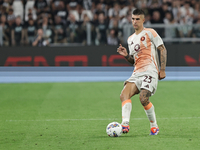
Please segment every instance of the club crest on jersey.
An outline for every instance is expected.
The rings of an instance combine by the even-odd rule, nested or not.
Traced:
[[[145,40],[145,37],[143,35],[140,40],[143,41]]]
[[[138,44],[136,44],[134,48],[134,49],[136,52],[140,49],[140,45]]]

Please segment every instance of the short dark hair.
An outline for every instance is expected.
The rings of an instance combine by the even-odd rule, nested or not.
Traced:
[[[135,9],[132,14],[135,15],[144,15],[145,17],[145,12],[141,9]]]

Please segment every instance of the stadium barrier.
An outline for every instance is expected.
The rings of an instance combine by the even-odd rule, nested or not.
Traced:
[[[49,82],[87,82],[118,81],[122,81],[122,83],[131,76],[132,73],[134,68],[132,66],[126,67],[108,67],[110,66],[104,67],[93,67],[89,66],[91,67],[0,67],[0,83],[20,83]],[[200,67],[167,67],[166,70],[166,77],[163,81],[175,81],[196,80],[200,80]]]
[[[67,47],[3,47],[0,51],[0,66],[130,66],[130,64],[125,60],[123,56],[119,55],[116,51],[118,46],[74,46],[70,47],[71,46]],[[167,51],[167,66],[200,66],[200,53],[199,49],[200,45],[198,44],[175,44],[171,45],[166,45]]]

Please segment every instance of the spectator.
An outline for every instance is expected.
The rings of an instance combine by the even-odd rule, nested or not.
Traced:
[[[7,19],[7,21],[10,27],[15,23],[15,18],[16,20],[14,13],[13,14],[13,9],[11,7],[8,12]]]
[[[123,42],[126,42],[129,36],[134,32],[134,28],[132,27],[132,13],[130,14],[129,12],[126,17],[125,19],[124,17],[120,23],[119,27],[122,29],[123,37]]]
[[[84,10],[91,10],[92,8],[92,0],[82,0],[82,5]]]
[[[130,14],[128,10],[126,17],[121,20],[119,24],[119,28],[121,28],[126,24],[131,24],[132,26],[132,11]]]
[[[143,9],[146,13],[145,24],[147,26],[151,24],[160,24],[173,25],[177,23],[181,23],[178,29],[172,28],[155,28],[162,38],[165,34],[166,37],[176,37],[176,31],[179,37],[194,37],[189,26],[198,22],[200,14],[199,7],[200,3],[194,0],[134,0],[84,0],[20,0],[0,0],[0,17],[3,16],[7,18],[7,24],[1,26],[5,28],[6,34],[13,46],[11,30],[15,23],[15,9],[21,14],[21,13],[25,7],[25,12],[23,18],[25,14],[25,29],[23,29],[25,39],[22,39],[18,44],[21,42],[26,43],[28,40],[30,44],[36,33],[31,33],[31,29],[36,32],[36,28],[39,27],[43,29],[44,38],[51,42],[56,42],[61,43],[66,41],[71,42],[86,43],[87,27],[87,23],[93,23],[90,29],[91,30],[93,43],[96,38],[96,44],[100,43],[105,44],[108,42],[107,36],[111,37],[113,31],[108,32],[108,29],[118,29],[118,38],[120,39],[121,36],[125,37],[133,31],[131,20],[132,12],[135,8],[135,7]],[[33,27],[32,22],[37,19],[37,25]],[[60,41],[62,35],[66,38]],[[24,6],[21,10],[22,2]],[[19,3],[21,7],[16,7]],[[38,13],[34,15],[34,10]],[[59,29],[63,28],[63,32]],[[185,33],[189,31],[189,35]],[[13,42],[17,45],[16,41]],[[50,1],[51,5],[48,5]],[[23,22],[22,18],[21,16],[22,24]],[[60,23],[60,17],[62,21]],[[73,15],[68,15],[68,13]]]
[[[105,17],[104,13],[100,13],[98,17],[98,21],[96,25],[96,34],[97,32],[96,39],[96,45],[99,45],[100,43],[102,44],[106,44],[107,42],[107,34],[108,24]]]
[[[27,13],[28,13],[26,17],[25,15],[25,21],[27,21],[31,19],[36,20],[37,18],[37,16],[34,10],[30,8],[29,8]]]
[[[179,0],[176,0],[172,1],[172,6],[171,10],[173,14],[174,18],[176,22],[179,22],[180,18],[180,9],[181,5]]]
[[[9,9],[10,7],[11,5],[12,7],[12,2],[9,0],[4,0],[3,4],[1,5],[7,8],[5,9]]]
[[[146,8],[147,6],[147,0],[136,0],[135,4],[137,8],[142,9]],[[132,2],[134,1],[129,0]]]
[[[17,19],[16,20],[12,27],[11,36],[12,46],[19,46],[24,44],[24,31],[22,23],[20,16],[19,16],[15,18]]]
[[[199,0],[187,0],[190,1],[190,6],[193,8],[195,8],[195,5],[199,3]]]
[[[109,9],[113,7],[114,2],[115,2],[117,1],[110,0],[106,0],[107,9],[109,10]]]
[[[86,35],[87,37],[86,33],[88,29],[89,30],[88,28],[87,30],[87,24],[90,24],[91,25],[90,21],[90,17],[89,19],[88,15],[85,14],[83,20],[83,22],[82,22],[79,30],[80,38],[81,39],[83,40],[81,41],[83,45],[86,45],[87,40],[86,42]],[[94,32],[94,28],[91,26],[91,30],[89,31]],[[91,40],[94,39],[93,36]]]
[[[160,16],[160,12],[159,11],[155,11],[154,10],[153,15],[151,19],[151,24],[163,24],[164,23],[162,18]],[[158,33],[161,37],[164,37],[164,29],[162,28],[154,28]]]
[[[165,13],[169,11],[170,11],[170,10],[167,3],[163,3],[161,7],[160,12],[161,18],[164,18],[165,17]]]
[[[116,18],[120,19],[123,18],[124,14],[122,9],[121,11],[120,5],[117,3],[115,3],[113,8],[110,8],[108,11],[109,20],[110,19],[118,17]]]
[[[151,16],[152,16],[154,11],[159,11],[161,14],[162,8],[161,9],[162,4],[162,0],[149,0],[147,4],[148,11]]]
[[[55,43],[66,43],[66,29],[65,25],[62,21],[61,17],[59,16],[55,16],[54,32],[55,33],[54,40]]]
[[[146,14],[148,15],[145,15],[145,20],[144,25],[151,25],[151,18],[150,14]]]
[[[200,38],[200,17],[196,22],[194,29],[193,27],[192,37],[196,38]]]
[[[44,21],[44,18],[46,18],[49,25],[50,26],[54,25],[53,24],[52,14],[44,12],[45,13],[40,14],[40,16],[37,16],[37,18],[36,22],[38,26],[41,26]]]
[[[194,10],[191,6],[190,8],[190,3],[186,1],[182,7],[180,9],[180,14],[181,18],[185,17],[188,19],[184,20],[189,23],[192,23],[193,22]]]
[[[33,0],[25,0],[28,2],[24,2],[25,8],[25,21],[26,21],[30,20],[28,18],[28,14],[30,14],[31,13],[33,18],[32,19],[36,20],[37,18],[36,9],[34,7],[35,1]]]
[[[156,9],[160,8],[162,4],[162,0],[149,0],[147,4],[147,7],[151,9]]]
[[[196,3],[194,7],[194,21],[199,19],[198,18],[200,8],[200,4],[198,3]]]
[[[87,14],[85,14],[83,19],[84,20],[79,22],[79,28],[78,26],[76,33],[77,31],[78,36],[77,41],[78,43],[82,43],[82,45],[85,45],[86,44],[87,32],[89,30],[93,32],[93,29],[90,23],[90,19]],[[87,25],[89,25],[91,29],[89,29]]]
[[[121,20],[117,17],[115,17],[109,20],[109,29],[116,28],[118,28],[118,24],[119,25]]]
[[[119,21],[117,17],[116,17],[114,18],[113,18],[110,20],[108,28],[110,29],[114,29],[118,31],[117,35],[118,33],[118,38],[120,38],[121,40],[122,36],[122,26],[120,26],[121,24],[120,20],[121,21],[120,19]]]
[[[9,44],[10,37],[9,39],[10,35],[10,31],[8,23],[6,21],[6,16],[4,15],[1,16],[0,25],[2,29],[2,41],[1,45],[3,45],[8,46]]]
[[[66,3],[68,12],[69,11],[74,10],[78,11],[78,1],[76,0],[67,0]]]
[[[34,18],[32,13],[30,13],[29,12],[28,17],[27,21],[26,20],[25,23],[28,22],[28,20],[29,20],[33,19],[35,21],[38,19],[34,19]]]
[[[68,15],[70,16],[68,17],[69,19],[68,20],[70,21],[67,21],[67,27],[68,25],[67,32],[67,36],[69,40],[70,43],[78,42],[79,36],[77,31],[79,27],[79,22],[77,22],[75,17],[72,13]]]
[[[97,20],[99,14],[102,13],[104,13],[105,16],[107,16],[107,13],[106,4],[105,4],[102,2],[96,2],[96,7],[93,13],[95,14]]]
[[[163,21],[160,15],[160,12],[159,11],[155,11],[154,10],[153,15],[151,19],[151,23],[154,24],[159,24],[163,23]]]
[[[24,11],[23,0],[14,0],[12,6],[14,13],[15,16],[20,16],[21,20],[23,20],[24,15]]]
[[[54,14],[55,10],[56,12],[59,6],[60,2],[61,1],[63,0],[51,0],[50,4],[51,8],[51,10]]]
[[[49,8],[48,7],[47,1],[45,0],[35,0],[34,7],[36,10],[37,17],[40,17],[41,14],[45,12],[49,13],[48,12]]]
[[[25,36],[25,43],[31,45],[32,45],[32,44],[35,39],[35,37],[37,33],[37,26],[34,20],[33,19],[29,19],[31,20],[27,20],[29,21],[25,24],[25,28],[24,32]]]
[[[165,16],[163,20],[164,24],[174,24],[175,22],[172,12],[168,11],[165,13]]]
[[[4,2],[4,0],[0,0],[0,6],[2,6]]]
[[[67,20],[68,13],[66,9],[66,7],[64,1],[56,1],[57,3],[54,2],[54,5],[58,7],[55,7],[54,13],[54,17],[56,15],[61,17],[61,21],[65,24],[66,24],[66,20]]]
[[[87,18],[88,16],[90,20],[93,20],[93,15],[91,11],[89,10],[82,10],[80,18],[80,21],[83,21],[86,14]]]
[[[120,10],[121,10],[119,15],[120,19],[120,20],[124,18],[126,16],[127,12],[129,9],[131,7],[135,7],[133,6],[127,7],[129,6],[126,6],[127,2],[127,1],[128,0],[119,0]]]
[[[36,38],[35,39],[33,43],[32,42],[32,46],[36,46],[41,47],[49,45],[49,41],[43,37],[43,31],[40,27],[40,29],[38,29]]]
[[[81,4],[79,8],[79,12],[80,20],[78,21],[83,21],[86,14],[87,16],[87,18],[88,16],[91,21],[93,18],[92,10],[90,9],[94,9],[92,7],[93,2],[92,4],[92,0],[83,0],[82,2],[82,6]]]
[[[126,10],[126,14],[132,14],[132,12],[136,9],[135,5],[133,1],[130,1],[127,7],[128,7],[127,12]]]
[[[111,29],[108,36],[107,40],[107,44],[110,45],[119,45],[120,41],[118,37],[118,31],[114,29]]]
[[[168,11],[165,13],[165,17],[163,21],[165,22],[163,23],[167,25],[165,29],[165,38],[170,38],[168,39],[172,38],[176,38],[177,36],[177,30],[176,26],[177,24],[174,19],[172,12]],[[173,26],[174,24],[174,28]]]
[[[52,0],[46,0],[49,7],[51,4]]]
[[[194,19],[193,24],[197,24],[196,23],[200,18],[200,11],[199,11],[197,16],[195,20]]]
[[[179,24],[181,25],[178,26],[178,30],[179,36],[180,38],[189,37],[193,36],[192,35],[192,26],[191,25],[192,23],[187,21],[188,18],[186,17],[182,17],[182,19],[181,19]]]
[[[38,27],[43,29],[43,36],[46,40],[47,38],[49,42],[52,43],[53,43],[54,39],[53,37],[54,35],[52,28],[53,23],[52,20],[48,19],[48,14],[43,14],[42,17],[43,15],[42,22],[38,25],[40,26]]]
[[[194,13],[194,9],[191,7],[190,6],[190,2],[186,1],[182,7],[180,9],[181,17],[185,17],[187,15],[191,17],[193,17]]]
[[[74,16],[76,21],[79,21],[79,17],[78,10],[79,6],[78,8],[78,4],[77,0],[69,0],[67,3],[67,9],[70,14],[74,14],[72,15]]]
[[[5,6],[0,6],[0,17],[2,15],[6,15],[6,18],[8,14],[7,9]]]

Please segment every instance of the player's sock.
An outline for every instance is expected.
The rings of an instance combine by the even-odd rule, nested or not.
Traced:
[[[124,100],[126,101],[122,102],[122,125],[129,125],[130,116],[132,108],[132,104],[131,99],[127,99],[129,100]]]
[[[156,117],[153,104],[151,102],[146,106],[144,106],[145,111],[148,118],[150,122],[150,128],[154,127],[158,127],[156,119]]]

